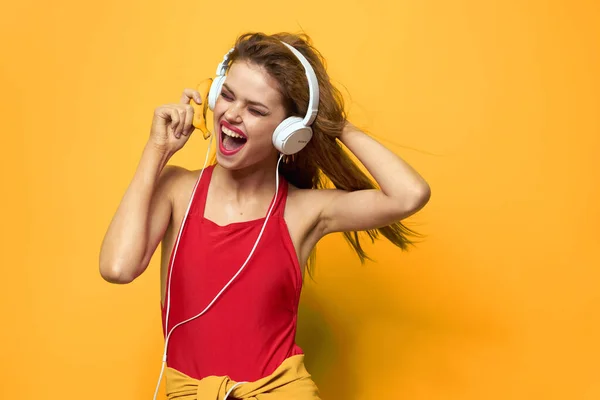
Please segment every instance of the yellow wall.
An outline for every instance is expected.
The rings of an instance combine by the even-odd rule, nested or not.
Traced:
[[[323,240],[315,283],[309,282],[303,295],[299,339],[324,399],[532,399],[600,399],[600,288],[599,226],[600,82],[600,7],[597,1],[374,1],[304,1],[295,6],[272,0],[260,2],[155,1],[53,2],[7,1],[0,16],[1,76],[2,265],[0,399],[151,399],[160,366],[162,343],[159,309],[158,256],[144,276],[130,286],[114,286],[102,281],[97,271],[98,251],[105,229],[134,171],[149,130],[153,107],[177,100],[182,89],[210,76],[238,33],[248,30],[276,31],[305,29],[326,57],[334,80],[346,86],[353,99],[351,116],[413,164],[431,182],[433,197],[428,207],[409,222],[429,237],[415,250],[405,255],[383,242],[368,248],[378,261],[361,267],[340,235]],[[172,162],[191,168],[201,167],[206,143],[197,134]]]

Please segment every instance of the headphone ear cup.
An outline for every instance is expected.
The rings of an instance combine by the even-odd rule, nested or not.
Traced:
[[[220,95],[223,84],[225,80],[225,75],[221,76],[217,76],[213,81],[208,95],[208,105],[211,111],[214,110],[218,96]]]
[[[304,125],[302,117],[289,117],[280,123],[273,133],[272,141],[275,148],[281,153],[287,155],[291,155],[296,153],[303,149],[312,137],[312,129]]]

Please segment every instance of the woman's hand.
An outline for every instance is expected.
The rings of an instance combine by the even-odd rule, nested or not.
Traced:
[[[150,140],[155,147],[169,154],[173,154],[182,148],[185,144],[194,130],[192,123],[194,115],[194,108],[189,104],[192,98],[198,104],[202,103],[201,95],[195,90],[191,89],[185,89],[178,104],[168,104],[160,106],[155,109],[154,115],[151,127]]]

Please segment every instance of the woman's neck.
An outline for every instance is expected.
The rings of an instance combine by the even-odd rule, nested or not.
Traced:
[[[261,165],[257,164],[246,168],[235,170],[229,170],[224,168],[218,164],[215,165],[213,172],[214,181],[220,192],[224,194],[228,194],[227,198],[239,200],[261,196],[272,196],[275,190],[276,182],[276,172],[277,164],[266,163]]]

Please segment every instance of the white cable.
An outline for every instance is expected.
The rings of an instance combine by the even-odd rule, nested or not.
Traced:
[[[176,254],[181,236],[185,225],[189,211],[190,211],[193,200],[194,199],[196,190],[201,180],[204,171],[208,162],[210,152],[212,145],[213,135],[211,135],[205,157],[205,161],[203,167],[200,172],[200,175],[194,187],[183,221],[179,231],[174,250],[175,254]],[[168,321],[170,309],[170,290],[167,290],[167,298],[166,302],[167,306],[166,315],[166,321]],[[169,269],[169,273],[168,282],[169,288],[171,279],[173,262],[171,263]],[[166,330],[169,326],[165,324],[165,336],[166,334]],[[172,262],[174,260],[174,256]]]
[[[201,316],[208,310],[245,267],[253,254],[261,238],[272,211],[276,203],[279,186],[279,164],[284,156],[281,153],[277,163],[276,172],[276,191],[261,230],[253,247],[244,263],[238,271],[213,299],[203,311],[196,315],[175,325],[166,335],[161,369],[154,395],[154,400],[157,399],[158,392],[164,371],[167,359],[167,355],[168,343],[171,335],[176,328]],[[204,166],[193,190],[176,242],[173,255],[169,269],[168,281],[166,290],[167,290],[165,326],[165,334],[168,328],[168,322],[170,307],[170,286],[174,263],[179,243],[195,194],[208,160],[208,155],[211,147],[212,135],[207,152]],[[233,386],[240,384],[246,382],[241,382]],[[225,400],[229,394],[225,395]]]
[[[228,397],[235,388],[240,385],[249,382],[239,382],[235,384],[234,384],[226,394],[223,400],[227,400]]]
[[[200,175],[195,185],[181,226],[177,238],[174,251],[176,253],[189,211],[191,207],[195,194],[197,188],[200,182],[203,173],[207,165],[214,135],[211,135],[208,146],[203,167],[200,172]],[[166,306],[165,329],[164,335],[166,335],[168,327],[168,321],[170,309],[170,290],[167,290]],[[156,400],[164,371],[166,359],[166,353],[163,357],[163,361],[157,385],[155,389],[154,400]],[[168,286],[169,288],[171,280],[173,261],[169,267]]]

